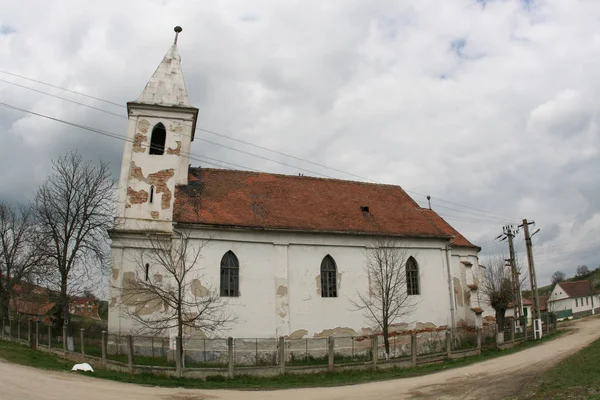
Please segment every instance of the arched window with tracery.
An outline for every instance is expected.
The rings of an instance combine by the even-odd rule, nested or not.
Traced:
[[[220,295],[224,297],[239,297],[239,263],[237,257],[232,251],[228,251],[221,259],[220,270]]]
[[[322,297],[337,297],[337,269],[336,264],[333,258],[329,255],[326,255],[322,261],[321,266],[321,293]]]
[[[419,280],[419,270],[418,265],[416,261],[413,257],[410,257],[406,264],[406,275],[407,295],[420,295]]]

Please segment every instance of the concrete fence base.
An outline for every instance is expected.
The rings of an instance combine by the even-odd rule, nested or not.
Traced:
[[[408,368],[435,363],[441,363],[447,360],[478,356],[482,350],[482,336],[481,329],[477,329],[477,347],[457,350],[452,348],[452,334],[448,332],[446,338],[446,348],[440,352],[432,354],[418,354],[417,340],[415,333],[410,337],[411,349],[411,355],[395,358],[385,359],[380,356],[379,338],[375,335],[371,336],[371,359],[363,362],[350,362],[336,363],[335,345],[336,338],[329,338],[327,342],[327,363],[322,365],[306,365],[302,366],[286,365],[286,343],[284,337],[278,338],[277,353],[277,365],[269,366],[243,366],[235,365],[234,348],[234,338],[227,339],[227,365],[219,368],[185,368],[180,357],[175,356],[178,360],[177,367],[164,367],[139,365],[135,365],[134,342],[135,338],[127,335],[127,362],[114,361],[107,358],[107,351],[106,332],[102,332],[101,357],[96,357],[85,354],[82,341],[81,352],[68,351],[64,348],[55,348],[51,346],[51,342],[43,343],[37,340],[37,332],[33,331],[29,341],[22,340],[4,334],[3,340],[15,342],[27,345],[31,345],[37,342],[37,350],[57,356],[77,363],[88,362],[94,367],[101,366],[106,369],[126,373],[138,374],[145,373],[183,378],[200,379],[205,379],[210,376],[221,376],[227,378],[232,378],[237,375],[244,375],[266,377],[288,374],[292,375],[317,373],[327,371],[364,370],[396,368]],[[515,339],[497,345],[499,349],[507,349],[522,343],[526,338]]]

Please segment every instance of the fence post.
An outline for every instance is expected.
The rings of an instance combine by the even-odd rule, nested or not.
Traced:
[[[477,327],[477,343],[478,355],[481,355],[482,347],[482,329],[481,327]]]
[[[451,358],[452,346],[452,337],[451,332],[450,330],[446,330],[446,346],[447,358]]]
[[[549,315],[547,312],[545,316],[546,328],[546,333],[549,333],[550,329],[549,331]]]
[[[13,319],[12,316],[9,320],[9,336],[11,339],[13,334],[12,327],[13,323]]]
[[[227,338],[228,356],[228,372],[229,378],[233,378],[234,376],[234,341],[232,337]]]
[[[134,372],[134,353],[133,338],[130,334],[126,336],[127,344],[128,362],[129,372],[132,373]]]
[[[81,351],[82,356],[85,356],[85,351],[84,346],[85,348],[85,339],[84,328],[82,328],[81,327],[80,332]]]
[[[63,350],[63,351],[66,355],[67,349],[67,328],[64,324],[63,326],[62,332]]]
[[[52,325],[48,325],[48,349],[50,350],[52,347]]]
[[[372,347],[371,351],[372,351],[373,362],[373,366],[376,370],[377,366],[378,358],[378,337],[376,334],[372,334],[374,335],[371,335]]]
[[[415,367],[417,366],[417,356],[418,352],[417,341],[417,336],[414,332],[411,335],[411,346],[412,362],[412,366]]]
[[[279,348],[279,360],[280,374],[283,375],[285,374],[285,364],[286,358],[285,343],[285,339],[282,335],[281,337],[280,335],[278,344]]]
[[[334,349],[335,341],[333,337],[329,335],[328,340],[328,369],[329,371],[333,371],[334,367]]]
[[[554,315],[553,322],[553,327],[556,332],[557,329],[557,323],[558,321],[557,314],[552,314]]]
[[[17,340],[20,341],[21,339],[21,323],[20,317],[18,317],[17,322]]]
[[[35,349],[38,349],[39,345],[39,321],[36,321],[35,324]]]
[[[177,375],[180,379],[182,376],[183,362],[182,358],[182,354],[180,351],[182,345],[181,340],[182,338],[179,336],[177,336],[175,342],[175,353],[176,369]]]
[[[32,327],[31,320],[28,320],[28,345],[32,347],[33,346],[33,342]]]
[[[106,331],[102,331],[101,334],[101,349],[103,365],[104,363],[106,366],[107,352],[107,333]]]
[[[5,318],[2,318],[2,329],[1,338],[4,339],[5,337]]]
[[[510,332],[512,345],[514,346],[515,338],[515,325],[514,320],[511,324]]]

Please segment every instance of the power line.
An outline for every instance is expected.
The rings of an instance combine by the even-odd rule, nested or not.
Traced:
[[[68,125],[89,131],[108,137],[134,143],[132,139],[107,131],[68,121],[21,108],[6,103],[0,102],[0,106],[19,111]],[[228,164],[235,167],[258,172],[258,170],[232,163],[205,156],[201,156],[186,152],[180,152],[185,155],[188,155],[190,159],[214,166],[224,168],[228,168],[223,164]],[[149,145],[141,143],[142,147],[149,147]],[[212,160],[222,164],[213,164]]]
[[[205,132],[267,151],[307,163],[375,183],[382,183],[372,179],[331,167],[283,152],[255,144],[207,129],[197,127],[196,131]],[[65,91],[119,107],[127,108],[121,104],[79,92],[21,75],[2,70],[0,70],[1,73],[13,76]],[[317,175],[324,177],[331,178],[331,176],[262,156],[205,139],[199,138],[199,139],[208,143],[275,163],[292,168],[294,168]],[[487,215],[482,215],[438,205],[440,207],[471,214],[487,218],[495,218],[503,221],[512,220],[517,220],[517,218],[512,218],[493,213],[477,208],[441,199],[436,199],[437,201],[463,208],[474,210]],[[0,80],[7,83],[73,103],[123,118],[128,118],[121,115],[105,110],[68,99],[4,80]],[[403,188],[406,192],[427,198],[427,195],[414,191]]]

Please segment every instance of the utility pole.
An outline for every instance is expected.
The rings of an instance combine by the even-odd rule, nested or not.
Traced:
[[[527,252],[529,268],[531,289],[533,300],[533,313],[535,317],[533,322],[534,328],[534,337],[540,340],[542,335],[541,316],[539,305],[539,299],[537,287],[537,282],[534,263],[532,245],[531,236],[529,230],[529,225],[535,224],[534,220],[529,223],[527,219],[523,219],[523,223],[518,227],[523,227]],[[532,234],[534,235],[540,230],[538,229]]]
[[[497,237],[503,240],[508,239],[510,259],[504,260],[508,262],[511,269],[511,273],[513,289],[514,303],[514,311],[515,321],[518,321],[519,327],[520,327],[522,311],[522,300],[519,273],[517,270],[516,260],[513,242],[514,235],[519,231],[515,231],[512,225],[507,225],[503,227],[503,234]]]

